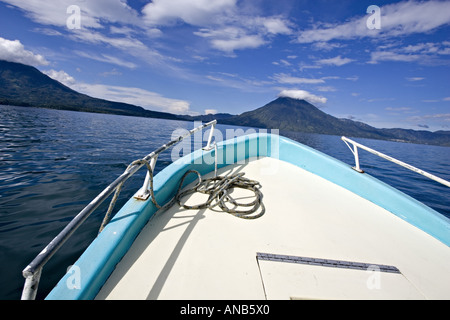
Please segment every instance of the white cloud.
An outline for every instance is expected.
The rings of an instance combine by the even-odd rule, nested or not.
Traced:
[[[421,64],[437,65],[442,64],[448,64],[448,60],[442,59],[442,55],[450,54],[450,48],[447,41],[443,41],[442,43],[420,43],[404,47],[402,44],[391,44],[388,46],[379,46],[376,51],[371,53],[371,60],[367,63],[375,64],[381,61],[392,61],[413,62],[417,62]]]
[[[272,78],[281,84],[321,84],[326,82],[322,79],[318,79],[304,78],[294,77],[287,74],[282,73],[278,74],[275,74]]]
[[[367,28],[365,19],[354,20],[354,21],[339,25],[327,28],[321,28],[315,27],[312,29],[301,32],[297,39],[298,43],[307,43],[320,42],[322,47],[326,47],[323,44],[329,41],[337,39],[349,39],[359,37],[366,36],[368,30]]]
[[[161,30],[146,27],[140,14],[129,6],[124,0],[105,0],[85,1],[63,0],[49,0],[45,1],[39,0],[2,0],[12,5],[23,10],[27,16],[37,23],[59,27],[59,30],[40,28],[35,28],[35,31],[48,34],[63,36],[75,41],[116,49],[138,58],[153,66],[172,68],[170,58],[162,55],[156,50],[145,45],[136,35],[144,35],[155,38],[161,35]],[[81,21],[80,29],[68,29],[67,20],[71,17],[71,13],[67,13],[67,9],[72,5],[78,5],[80,9]],[[121,66],[121,61],[114,59],[111,55],[103,61]],[[128,63],[124,67],[133,68],[137,66]]]
[[[388,111],[403,112],[409,112],[413,109],[409,107],[387,107],[384,109]]]
[[[90,96],[107,100],[127,103],[142,107],[149,110],[166,112],[178,114],[190,114],[190,103],[186,101],[177,99],[167,98],[157,93],[145,90],[140,88],[115,86],[96,84],[77,83],[77,84],[71,86],[71,88],[79,92],[81,92]]]
[[[49,63],[42,55],[36,54],[32,52],[25,49],[22,43],[18,40],[11,41],[0,37],[0,59],[12,62],[22,63],[23,64],[35,66],[49,65]]]
[[[82,57],[90,59],[97,61],[103,62],[131,69],[133,69],[138,68],[136,64],[131,62],[125,61],[116,57],[104,54],[96,55],[98,54],[88,53],[84,51],[74,51],[74,53]]]
[[[272,36],[280,34],[291,34],[290,22],[280,17],[257,17],[243,16],[236,13],[234,17],[225,19],[223,24],[211,29],[203,29],[203,32],[194,33],[199,36],[212,38],[211,43],[214,48],[226,52],[231,53],[236,50],[247,49],[253,49],[268,44]]]
[[[274,65],[282,65],[286,67],[289,67],[293,65],[288,61],[283,59],[280,59],[279,63],[278,61],[275,61],[271,63]]]
[[[210,114],[214,115],[218,113],[218,110],[214,109],[206,109],[205,111],[205,115],[209,115]]]
[[[411,82],[415,82],[424,80],[426,78],[420,77],[408,77],[405,79]]]
[[[105,77],[114,76],[119,76],[123,74],[120,72],[115,68],[114,67],[111,71],[107,71],[100,74],[100,75]]]
[[[148,55],[151,64],[162,64],[167,63],[156,50],[145,46],[137,38],[138,34],[151,38],[159,38],[163,36],[162,28],[175,26],[182,22],[201,29],[193,34],[208,39],[211,47],[232,56],[235,50],[252,49],[267,44],[274,36],[292,34],[292,23],[281,16],[259,16],[238,7],[238,0],[154,0],[145,5],[140,12],[130,7],[125,0],[98,0],[92,1],[56,0],[2,0],[7,3],[21,9],[34,21],[44,25],[60,27],[60,31],[40,28],[41,32],[49,32],[53,35],[68,36],[73,40],[114,47],[123,50],[129,50],[136,56],[136,51],[142,56]],[[67,21],[70,16],[66,9],[72,5],[78,5],[81,11],[81,29],[67,30]],[[63,34],[62,30],[68,31]]]
[[[81,16],[82,28],[102,28],[102,22],[107,21],[111,23],[124,23],[133,25],[139,22],[138,13],[126,4],[126,1],[118,0],[105,0],[85,1],[63,0],[29,0],[25,1],[21,0],[2,0],[2,1],[19,8],[25,11],[28,16],[36,22],[46,25],[51,25],[61,27],[67,27],[67,19],[72,15],[67,13],[67,9],[72,5],[78,5],[81,10]]]
[[[333,58],[325,59],[318,60],[317,63],[321,65],[325,65],[340,66],[350,63],[354,61],[353,59],[346,58],[342,58],[340,55]]]
[[[138,51],[144,51],[148,49],[140,40],[128,37],[111,37],[107,36],[102,33],[96,31],[86,30],[73,30],[70,35],[71,38],[83,41],[89,43],[97,44],[114,47],[116,48],[133,52]]]
[[[301,63],[299,67],[299,69],[302,73],[305,69],[321,69],[322,67],[323,66],[315,65],[307,65],[303,63]]]
[[[192,25],[201,26],[212,22],[216,19],[218,14],[222,14],[226,11],[234,8],[236,4],[236,0],[154,0],[145,6],[142,11],[143,14],[147,23],[153,25],[169,25],[179,21],[184,21],[184,22]]]
[[[444,97],[446,98],[438,99],[434,99],[422,100],[422,102],[431,103],[435,103],[443,101],[445,102],[450,101],[450,97]]]
[[[212,39],[211,43],[213,47],[219,50],[227,52],[232,53],[236,50],[247,49],[252,49],[257,48],[265,44],[266,42],[261,36],[257,35],[243,35],[235,38],[223,39]]]
[[[320,97],[310,93],[310,92],[302,90],[284,90],[277,96],[282,97],[286,97],[301,100],[305,100],[311,103],[320,103],[325,104],[328,100],[324,97]]]
[[[317,88],[318,91],[323,92],[335,92],[338,90],[334,87],[330,86],[321,86]]]
[[[63,70],[59,71],[56,71],[52,69],[53,70],[43,71],[43,73],[47,75],[51,78],[69,87],[75,84],[76,83],[75,79],[64,71]]]
[[[330,50],[341,48],[347,46],[342,44],[337,43],[323,42],[316,42],[314,43],[313,43],[312,47],[314,50],[327,51],[332,51]]]
[[[434,53],[438,51],[438,49],[435,43],[418,43],[420,44],[410,45],[409,45],[402,50],[405,52],[410,53],[421,52],[425,52]]]
[[[256,34],[248,34],[247,30],[239,27],[232,26],[217,30],[211,29],[203,28],[193,34],[205,38],[209,38],[211,44],[213,48],[232,54],[235,50],[244,49],[257,48],[266,43],[262,35]]]
[[[345,78],[346,80],[351,81],[358,81],[359,80],[359,76],[355,76],[357,75]]]
[[[389,51],[377,51],[371,53],[371,60],[367,63],[374,64],[375,64],[381,61],[388,61],[407,62],[411,62],[423,60],[421,55],[406,54]]]
[[[450,23],[450,1],[425,1],[421,2],[415,1],[403,1],[405,2],[395,3],[381,7],[381,30],[368,30],[366,23],[369,15],[353,19],[349,22],[323,27],[316,25],[313,29],[302,32],[297,39],[299,43],[326,42],[337,39],[351,39],[367,37],[393,37],[418,33],[426,33]]]
[[[283,34],[292,34],[291,23],[286,19],[280,16],[272,16],[266,17],[244,14],[238,7],[237,0],[155,0],[145,6],[142,11],[144,15],[144,21],[151,26],[172,26],[179,22],[186,23],[200,28],[194,34],[194,35],[207,39],[212,47],[229,55],[234,57],[234,51],[246,49],[254,49],[269,43],[273,36]]]
[[[149,36],[151,38],[158,38],[163,36],[163,32],[160,29],[156,28],[149,28],[151,29],[147,29],[146,32],[147,36]]]
[[[99,84],[78,83],[74,78],[64,71],[49,70],[44,73],[50,77],[64,84],[74,90],[92,97],[113,101],[127,103],[145,108],[149,110],[156,111],[167,112],[177,114],[194,114],[190,109],[190,103],[187,101],[165,97],[158,93],[152,92],[141,88],[116,86]]]
[[[382,30],[386,27],[386,33],[391,36],[397,36],[415,33],[425,33],[433,30],[439,27],[450,23],[450,17],[448,13],[450,10],[450,1],[406,1],[401,3],[389,5],[382,8]]]
[[[62,36],[62,33],[56,30],[49,28],[34,28],[33,31],[34,32],[40,33],[49,36]]]
[[[193,33],[198,36],[209,39],[210,43],[213,48],[224,52],[233,55],[235,50],[250,49],[257,48],[269,42],[265,40],[263,33],[254,32],[242,27],[232,25],[234,26],[225,26],[214,28],[203,28]]]
[[[268,33],[275,34],[291,34],[292,32],[289,21],[286,20],[280,17],[259,17],[255,19],[256,24],[258,24],[263,25],[266,29]]]
[[[413,116],[408,119],[408,120],[413,121],[418,121],[435,120],[439,121],[450,122],[450,113],[446,113],[448,114],[432,114],[420,116]]]
[[[128,36],[124,37],[110,37],[94,30],[75,30],[68,36],[75,40],[107,47],[111,47],[120,50],[126,54],[133,56],[142,60],[150,65],[173,69],[174,67],[170,58],[147,46],[140,40]],[[133,69],[137,67],[137,65],[133,63],[121,60],[110,55],[104,55],[100,56],[96,55],[91,57],[95,60],[101,61],[129,68]]]

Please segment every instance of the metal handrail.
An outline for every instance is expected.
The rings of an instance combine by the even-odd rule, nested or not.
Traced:
[[[211,126],[211,133],[206,147],[210,147],[214,129],[218,121],[213,121],[198,127],[162,146],[160,148],[146,156],[141,163],[129,166],[124,173],[105,189],[90,203],[57,235],[36,257],[22,272],[25,279],[25,283],[21,299],[24,300],[35,300],[43,267],[54,255],[60,248],[96,209],[102,203],[120,186],[138,171],[146,162],[150,162],[153,171],[158,155],[171,147],[197,132]],[[146,192],[148,187],[147,178],[142,190]]]
[[[375,150],[365,146],[352,140],[342,136],[342,139],[353,153],[355,158],[355,165],[354,169],[361,173],[363,172],[360,167],[358,148],[360,148],[380,157],[390,161],[408,169],[440,183],[450,188],[450,182],[415,167],[406,163],[391,157]],[[349,143],[353,144],[353,150],[350,146]]]

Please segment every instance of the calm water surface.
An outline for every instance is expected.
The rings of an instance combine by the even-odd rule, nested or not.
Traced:
[[[19,107],[0,106],[0,299],[19,299],[24,281],[20,272],[64,227],[82,209],[100,192],[124,171],[129,163],[146,155],[161,145],[169,141],[174,130],[178,128],[193,129],[194,123],[185,122],[62,111]],[[450,189],[363,151],[360,155],[362,167],[368,173],[390,184],[433,208],[445,216],[450,217]],[[95,237],[109,203],[105,203],[85,223],[45,267],[39,289],[38,299],[43,299],[65,272]],[[389,142],[365,139],[354,139],[360,142],[450,181],[450,148]],[[339,137],[333,136],[282,132],[282,134],[332,156],[354,166],[353,155]],[[142,185],[146,170],[142,170],[126,183],[116,207],[120,207]],[[160,156],[156,168],[157,172],[171,163],[170,150]],[[225,134],[225,130],[235,127],[217,126]]]

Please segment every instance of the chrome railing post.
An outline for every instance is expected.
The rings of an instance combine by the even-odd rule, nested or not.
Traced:
[[[392,162],[405,168],[422,175],[430,179],[440,183],[450,188],[450,182],[415,167],[406,163],[396,159],[377,151],[358,143],[343,136],[342,139],[347,145],[355,156],[355,160],[356,164],[355,170],[360,172],[364,172],[360,168],[358,152],[357,149],[358,147],[380,157]],[[348,143],[352,144],[354,147],[353,151]]]
[[[153,173],[159,154],[196,132],[213,125],[213,128],[208,143],[210,147],[216,120],[213,121],[198,127],[190,131],[187,134],[169,142],[145,157],[145,158],[130,165],[125,172],[106,188],[79,213],[34,259],[22,272],[25,279],[25,284],[22,293],[22,300],[34,300],[36,296],[41,275],[44,266],[79,227],[110,195],[122,187],[123,184],[143,166],[145,162],[149,163]],[[143,188],[143,192],[148,189],[150,181],[149,173],[147,173]]]
[[[364,172],[360,167],[360,163],[359,159],[358,148],[356,144],[353,144],[353,150],[348,143],[349,141],[351,144],[351,141],[344,137],[342,137],[342,139],[346,144],[349,148],[352,153],[353,153],[355,160],[355,167],[353,167],[354,170],[360,173],[364,173]]]
[[[24,270],[23,274],[26,280],[25,283],[21,298],[21,300],[35,300],[36,297],[40,279],[42,271],[42,268],[38,268],[35,273],[28,273]]]
[[[215,147],[211,147],[212,138],[215,130],[215,127],[216,123],[213,123],[210,130],[211,130],[209,136],[208,140],[207,145],[203,150],[208,151],[212,150]]]
[[[359,172],[363,172],[360,168],[359,156],[358,152],[358,148],[355,144],[354,146],[354,151],[355,163],[355,167],[354,169]]]

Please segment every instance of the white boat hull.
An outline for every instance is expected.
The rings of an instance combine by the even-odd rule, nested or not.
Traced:
[[[450,222],[436,212],[404,194],[365,174],[357,173],[347,165],[307,147],[285,138],[268,135],[250,135],[219,144],[219,159],[227,159],[233,149],[233,164],[222,161],[219,173],[225,175],[236,172],[245,172],[245,177],[261,182],[266,212],[260,219],[244,220],[216,210],[185,210],[176,205],[165,212],[159,213],[150,200],[144,201],[130,200],[112,220],[75,265],[82,271],[81,290],[67,290],[67,282],[70,275],[66,275],[50,294],[47,299],[298,299],[450,299]],[[215,151],[198,151],[168,167],[155,177],[155,194],[158,201],[165,204],[174,194],[181,176],[189,169],[198,169],[204,176],[213,175],[214,165],[196,161]],[[369,267],[363,270],[257,259],[258,253],[327,260],[358,263]],[[197,193],[183,200],[192,205],[203,201]],[[382,265],[398,268],[399,273],[383,272],[376,268]],[[258,146],[256,151],[249,147],[253,143]]]

